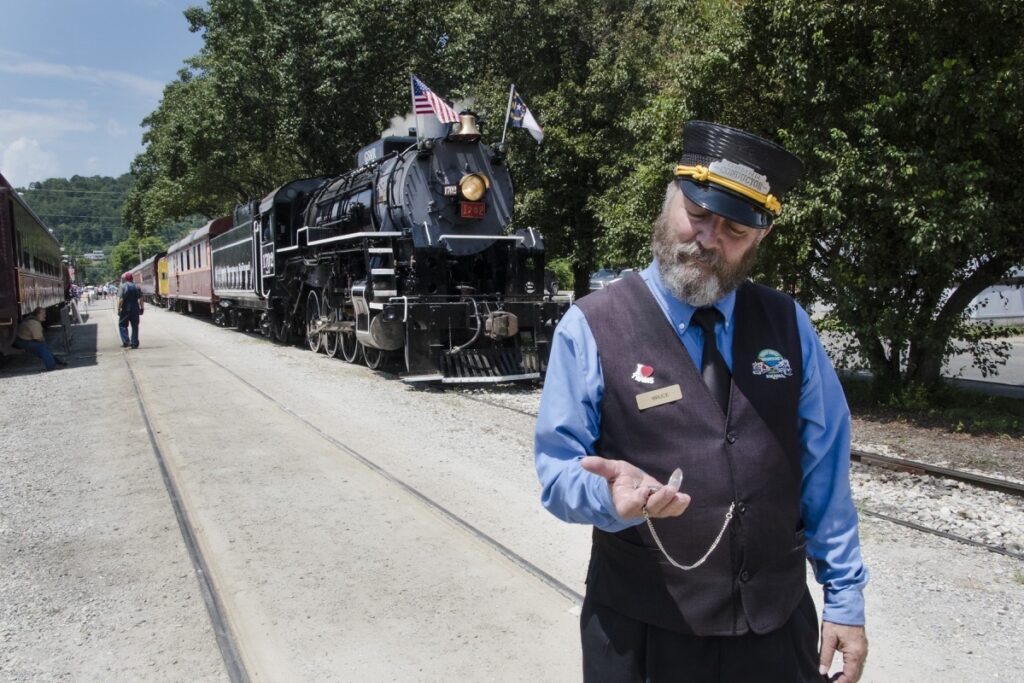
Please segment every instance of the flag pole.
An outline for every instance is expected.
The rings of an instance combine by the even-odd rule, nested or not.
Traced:
[[[512,104],[513,95],[515,90],[514,84],[511,84],[510,89],[507,108],[505,121],[503,129],[503,133],[501,143],[504,143],[506,135]]]
[[[416,111],[414,78],[414,74],[410,73],[410,93],[412,110],[414,115],[414,119],[416,126],[416,136],[418,140],[423,138],[420,116]]]

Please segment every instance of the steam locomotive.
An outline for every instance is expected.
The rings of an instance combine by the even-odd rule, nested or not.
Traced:
[[[537,230],[526,228],[506,235],[513,208],[514,191],[502,144],[484,146],[474,113],[463,111],[458,124],[421,131],[429,134],[384,137],[358,151],[355,169],[333,178],[300,179],[283,185],[261,199],[236,206],[231,229],[211,239],[213,289],[217,321],[246,330],[258,328],[282,344],[303,337],[310,348],[376,369],[389,362],[401,363],[404,381],[454,383],[499,382],[540,378],[545,369],[551,335],[566,306],[552,300],[557,287],[545,265],[544,240]]]

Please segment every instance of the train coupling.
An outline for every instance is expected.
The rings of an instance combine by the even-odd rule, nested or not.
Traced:
[[[496,311],[488,313],[484,321],[484,331],[487,337],[496,341],[514,337],[519,333],[518,319],[516,315],[507,311]]]

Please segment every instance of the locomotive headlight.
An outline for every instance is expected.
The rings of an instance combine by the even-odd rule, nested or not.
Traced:
[[[459,182],[459,194],[465,199],[469,201],[478,201],[482,199],[489,184],[485,175],[475,173],[464,175]]]

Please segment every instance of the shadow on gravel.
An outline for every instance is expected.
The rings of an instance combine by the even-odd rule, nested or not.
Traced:
[[[83,314],[83,323],[69,326],[69,342],[66,347],[61,326],[55,325],[48,327],[44,332],[48,343],[55,356],[67,363],[67,368],[62,372],[69,372],[81,367],[97,365],[97,320],[90,321],[88,314]],[[41,360],[29,353],[16,349],[11,349],[9,353],[0,355],[0,377],[32,374],[45,371]]]

